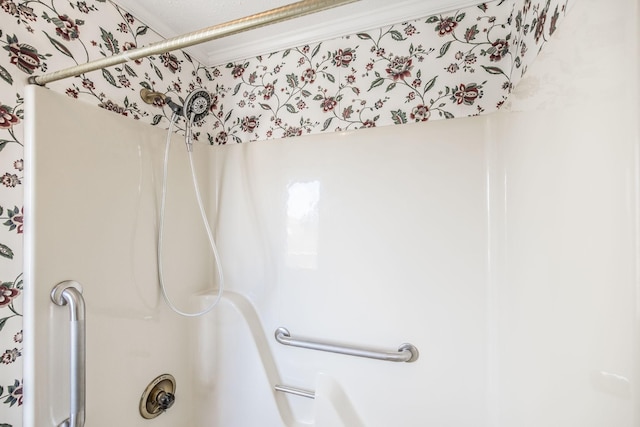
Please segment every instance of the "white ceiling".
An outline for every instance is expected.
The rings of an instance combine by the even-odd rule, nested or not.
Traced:
[[[206,65],[217,65],[270,53],[284,49],[364,31],[423,17],[431,14],[443,12],[482,3],[477,0],[360,0],[355,2],[311,15],[233,35],[185,49],[196,59]],[[289,0],[115,0],[113,1],[153,29],[165,38],[170,38],[293,3]]]

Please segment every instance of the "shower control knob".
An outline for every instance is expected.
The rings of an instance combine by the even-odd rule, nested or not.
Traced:
[[[164,391],[160,391],[156,397],[156,401],[160,410],[165,411],[171,407],[174,403],[175,401],[175,397],[173,393],[168,392]]]
[[[175,395],[176,385],[175,378],[169,374],[163,374],[154,379],[145,389],[141,397],[139,409],[141,416],[146,419],[152,419],[162,414],[174,405],[175,401]]]

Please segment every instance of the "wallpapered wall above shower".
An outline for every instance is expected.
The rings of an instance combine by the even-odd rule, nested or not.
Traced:
[[[213,95],[212,111],[196,135],[201,142],[215,144],[236,143],[317,133],[467,116],[488,113],[499,109],[546,41],[554,33],[567,8],[567,0],[498,0],[459,10],[426,17],[388,27],[214,67],[205,67],[181,51],[144,59],[47,85],[53,90],[125,116],[166,127],[171,110],[160,102],[152,106],[141,102],[138,93],[143,86],[182,100],[194,87],[206,87]],[[21,364],[23,331],[21,322],[23,194],[23,90],[28,76],[66,67],[159,41],[161,37],[128,13],[106,0],[28,0],[22,1],[0,0],[0,41],[4,55],[0,55],[0,408],[0,426],[21,426],[22,380]]]

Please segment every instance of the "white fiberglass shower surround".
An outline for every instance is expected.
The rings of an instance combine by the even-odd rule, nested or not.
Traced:
[[[566,78],[576,86],[555,104],[528,106],[536,97],[521,96],[522,111],[459,119],[220,147],[195,144],[194,151],[201,188],[218,245],[226,282],[222,302],[206,316],[186,319],[170,311],[161,299],[157,276],[156,245],[164,131],[74,101],[43,88],[28,87],[26,242],[25,397],[25,427],[54,427],[69,417],[69,310],[52,302],[51,291],[59,283],[70,279],[80,284],[86,305],[86,426],[298,427],[303,426],[343,427],[436,426],[469,427],[636,427],[640,422],[640,344],[638,275],[640,188],[637,59],[616,80],[590,63],[597,54],[571,59],[582,66]],[[209,305],[217,290],[214,265],[194,200],[182,137],[176,136],[171,155],[164,261],[166,288],[179,306],[193,312]],[[412,343],[420,352],[418,360],[398,363],[281,345],[273,335],[282,326],[294,337],[394,352],[403,343]],[[140,398],[151,381],[166,373],[175,378],[175,403],[151,421],[140,416]],[[529,83],[548,78],[543,67],[531,72]],[[559,40],[558,52],[573,51],[573,39]],[[601,88],[596,97],[584,77]],[[617,111],[597,108],[616,103]],[[638,51],[637,38],[626,47]],[[302,389],[300,395],[280,390]]]

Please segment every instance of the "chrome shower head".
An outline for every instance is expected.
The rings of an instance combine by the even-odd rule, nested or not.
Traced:
[[[188,120],[192,120],[193,122],[197,122],[203,119],[208,113],[211,103],[211,97],[209,93],[206,89],[196,89],[189,94],[186,98],[182,110],[182,115]]]

